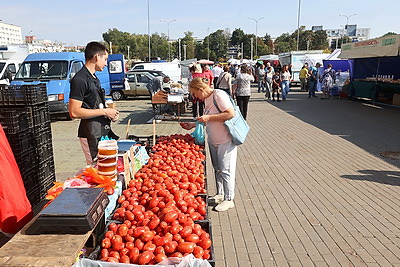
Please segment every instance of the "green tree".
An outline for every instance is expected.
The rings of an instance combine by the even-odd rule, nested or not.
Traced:
[[[386,33],[380,37],[384,37],[392,35],[397,35],[397,33],[393,32],[388,32]]]
[[[311,49],[316,50],[321,50],[328,49],[330,44],[329,43],[327,34],[325,30],[319,30],[314,32],[314,38],[311,45]]]
[[[296,50],[296,40],[293,39],[291,34],[287,33],[283,33],[283,34],[276,38],[274,45],[275,54]]]
[[[195,57],[195,41],[193,37],[193,32],[188,31],[184,33],[185,35],[181,40],[181,44],[183,48],[184,44],[186,47],[186,59],[196,58]],[[184,49],[182,49],[182,56],[184,57],[183,52],[184,54]]]

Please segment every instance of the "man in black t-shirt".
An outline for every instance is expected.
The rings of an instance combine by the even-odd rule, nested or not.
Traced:
[[[71,117],[81,119],[78,131],[78,136],[80,139],[81,145],[84,152],[87,164],[91,164],[93,160],[97,155],[98,150],[97,146],[99,141],[102,136],[109,136],[115,139],[119,138],[111,131],[110,125],[111,121],[117,121],[119,114],[116,109],[106,108],[105,103],[105,95],[99,80],[94,73],[97,71],[102,71],[107,64],[108,52],[105,46],[97,42],[89,42],[85,49],[85,58],[86,62],[80,71],[78,71],[71,81],[71,89],[69,103],[69,113]]]

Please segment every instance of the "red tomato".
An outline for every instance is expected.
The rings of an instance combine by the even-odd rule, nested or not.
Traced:
[[[107,195],[113,195],[114,193],[114,188],[110,187],[108,188],[107,189]]]
[[[203,248],[199,246],[195,246],[197,247],[194,247],[193,254],[195,257],[200,259],[203,258],[204,252]]]
[[[110,230],[111,231],[107,231],[105,234],[105,237],[111,239],[112,239],[113,235],[114,237],[114,232]]]
[[[175,211],[171,211],[167,213],[166,213],[164,217],[164,221],[168,223],[170,223],[177,219],[178,217],[178,213]]]
[[[108,229],[114,232],[115,234],[118,228],[118,225],[115,223],[110,223],[108,227]]]
[[[157,217],[153,217],[155,218],[151,219],[148,225],[150,229],[154,229],[159,225],[160,221],[161,220]]]
[[[143,251],[149,251],[154,252],[157,246],[150,241],[146,243],[143,248]]]
[[[146,231],[144,227],[140,226],[141,227],[136,227],[133,232],[133,237],[138,238],[142,235],[142,233]]]
[[[157,246],[154,252],[155,254],[156,255],[161,254],[165,254],[165,250],[164,247],[160,246]]]
[[[119,263],[119,260],[113,257],[109,257],[105,260],[108,262],[117,263]]]
[[[142,250],[144,246],[144,244],[140,239],[136,239],[135,242],[135,247],[139,249],[140,250]]]
[[[126,248],[130,251],[135,247],[134,243],[132,242],[126,242],[125,247]]]
[[[154,254],[153,253],[149,251],[146,251],[139,255],[138,262],[138,264],[143,265],[147,264],[154,258]]]
[[[176,247],[175,243],[171,242],[169,242],[165,244],[164,247],[166,253],[169,254],[174,253],[176,249]]]
[[[130,259],[127,255],[123,255],[122,257],[121,255],[121,258],[119,262],[121,263],[125,263],[129,264],[130,263]]]
[[[210,239],[208,238],[205,238],[201,239],[198,243],[199,247],[200,246],[205,250],[211,247],[211,243],[212,243]]]
[[[121,195],[118,199],[117,203],[118,202],[120,204],[126,200],[126,197],[123,195]]]
[[[109,257],[112,257],[118,260],[118,262],[120,258],[120,254],[116,251],[112,251],[110,252],[109,253]]]
[[[101,250],[101,254],[100,252],[101,258],[105,258],[109,256],[109,252],[108,249],[104,248],[102,249]]]
[[[184,226],[182,230],[179,231],[179,234],[184,238],[186,237],[192,233],[192,227],[190,226]]]
[[[111,240],[108,238],[104,238],[102,241],[101,246],[102,248],[106,248],[106,249],[111,247]]]
[[[140,252],[138,248],[136,247],[134,247],[128,254],[129,257],[132,263],[137,263],[137,260],[139,256]]]
[[[122,242],[122,237],[118,235],[114,235],[112,239],[111,240],[112,243],[117,242]]]
[[[122,224],[118,227],[117,234],[121,236],[122,236],[122,237],[127,235],[128,231],[128,228],[126,224]]]
[[[131,229],[130,230],[129,228],[128,233],[125,237],[124,235],[124,240],[127,242],[133,242],[134,240],[134,239],[129,233]],[[133,230],[132,231],[133,233]]]
[[[175,253],[171,254],[171,257],[177,257],[182,258],[183,257],[182,253],[178,252],[173,252]]]
[[[167,257],[165,254],[161,253],[160,253],[156,255],[155,260],[158,264],[159,263],[168,258]]]
[[[196,243],[199,242],[200,239],[198,235],[196,234],[191,234],[185,237],[185,241],[190,242]]]
[[[125,247],[124,249],[123,247],[123,249],[119,251],[119,253],[121,256],[126,255],[131,251]]]
[[[126,220],[133,221],[135,220],[135,216],[134,215],[131,211],[127,210],[129,211],[125,211],[124,217]]]
[[[146,231],[142,233],[140,237],[143,242],[147,242],[152,240],[154,237],[154,233],[151,231]]]
[[[115,241],[117,242],[113,242],[112,247],[113,250],[118,251],[122,250],[124,248],[124,244],[125,243],[121,242]]]

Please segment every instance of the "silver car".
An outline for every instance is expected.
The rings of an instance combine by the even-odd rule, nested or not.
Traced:
[[[121,90],[122,89],[112,90],[111,95],[114,100],[120,100],[124,98],[131,97],[141,97],[139,96],[151,97],[151,96],[146,86],[148,82],[149,82],[155,77],[147,72],[140,72],[137,71],[133,72],[127,72],[125,76],[126,77],[125,84],[125,89]]]

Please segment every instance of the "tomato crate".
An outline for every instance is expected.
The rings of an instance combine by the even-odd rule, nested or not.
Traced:
[[[42,104],[48,102],[47,89],[45,84],[38,84],[36,85],[10,86],[0,86],[0,106],[17,106],[21,105],[21,106]]]
[[[36,127],[34,133],[34,137],[35,145],[38,147],[43,145],[44,144],[52,144],[52,135],[51,131],[50,124],[48,126],[44,125],[42,126],[44,127]]]
[[[196,198],[199,197],[201,197],[203,200],[206,206],[206,216],[205,214],[204,219],[200,220],[195,220],[195,222],[200,221],[209,220],[208,213],[209,204],[208,203],[208,198],[207,194],[198,194],[197,193]]]
[[[2,125],[4,129],[7,134],[14,134],[28,130],[34,126],[30,110],[29,108],[0,108],[0,122]]]

